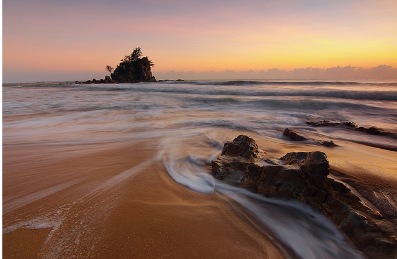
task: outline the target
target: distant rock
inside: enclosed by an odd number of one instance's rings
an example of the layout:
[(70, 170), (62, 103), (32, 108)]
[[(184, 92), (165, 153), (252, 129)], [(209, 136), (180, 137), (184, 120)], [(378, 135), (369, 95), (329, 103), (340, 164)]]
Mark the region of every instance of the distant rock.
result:
[(260, 149), (252, 138), (241, 134), (231, 142), (225, 143), (221, 155), (212, 161), (212, 173), (215, 178), (229, 182), (269, 197), (275, 197), (285, 199), (295, 199), (307, 204), (324, 214), (334, 222), (362, 252), (371, 258), (383, 258), (397, 256), (396, 226), (382, 218), (382, 216), (363, 205), (362, 201), (343, 184), (332, 179), (328, 178), (329, 170), (329, 162), (325, 153), (321, 152), (291, 152), (278, 159), (272, 158), (267, 158), (265, 153)]
[(151, 82), (157, 82), (151, 71), (151, 67), (155, 65), (153, 63), (147, 56), (142, 58), (142, 53), (139, 47), (134, 49), (134, 50), (131, 54), (124, 57), (114, 71), (111, 66), (106, 66), (106, 70), (110, 72), (112, 76), (105, 76), (105, 79), (96, 80), (98, 79), (89, 80), (84, 82), (76, 82), (77, 84), (81, 83), (88, 84), (93, 84), (116, 83), (128, 83)]
[(180, 79), (173, 80), (167, 79), (163, 79), (165, 80), (158, 80), (158, 82), (183, 82), (186, 80)]
[(126, 83), (149, 82), (155, 82), (156, 80), (151, 71), (151, 63), (147, 57), (143, 57), (132, 61), (124, 61), (119, 64), (111, 75), (112, 79), (113, 80), (119, 83)]

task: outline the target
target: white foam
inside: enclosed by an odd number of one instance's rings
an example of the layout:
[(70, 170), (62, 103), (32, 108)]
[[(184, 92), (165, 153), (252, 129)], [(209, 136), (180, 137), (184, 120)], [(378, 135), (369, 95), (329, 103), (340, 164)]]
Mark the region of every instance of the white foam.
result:
[[(200, 158), (200, 151), (196, 154), (185, 154), (189, 152), (195, 152), (192, 149), (186, 150), (186, 143), (182, 143), (184, 138), (173, 138), (162, 141), (159, 146), (160, 151), (159, 155), (162, 159), (163, 164), (170, 176), (177, 182), (193, 190), (204, 193), (211, 193), (216, 192), (226, 196), (239, 206), (233, 206), (239, 213), (243, 215), (248, 219), (253, 215), (255, 219), (265, 226), (285, 246), (293, 250), (295, 254), (302, 258), (308, 259), (327, 258), (339, 259), (342, 258), (363, 258), (361, 254), (355, 250), (348, 244), (334, 224), (324, 216), (314, 211), (308, 206), (296, 201), (288, 201), (265, 197), (240, 188), (231, 186), (215, 179), (210, 175), (204, 164), (197, 163), (197, 161), (205, 161), (205, 158)], [(249, 221), (263, 233), (262, 229), (251, 220)], [(213, 153), (219, 153), (219, 149), (213, 149)], [(206, 148), (206, 153), (210, 153)]]

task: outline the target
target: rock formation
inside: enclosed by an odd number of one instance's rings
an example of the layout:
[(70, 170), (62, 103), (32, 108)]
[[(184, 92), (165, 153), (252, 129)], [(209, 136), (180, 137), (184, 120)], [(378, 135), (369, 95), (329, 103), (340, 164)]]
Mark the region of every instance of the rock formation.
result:
[(286, 127), (283, 133), (283, 135), (289, 137), (291, 140), (296, 141), (301, 141), (306, 140), (308, 139), (301, 134), (295, 130), (287, 128)]
[(265, 153), (257, 145), (253, 139), (247, 136), (240, 135), (231, 142), (225, 143), (224, 148), (220, 156), (212, 161), (212, 173), (215, 178), (229, 182), (266, 196), (287, 199), (295, 199), (307, 204), (324, 214), (336, 224), (356, 246), (360, 250), (371, 258), (382, 258), (386, 255), (397, 256), (397, 242), (395, 230), (396, 226), (390, 222), (384, 220), (380, 214), (373, 211), (363, 204), (359, 197), (355, 195), (344, 184), (327, 177), (329, 173), (329, 163), (326, 155), (322, 152), (291, 152), (278, 159), (267, 158)]
[(289, 138), (294, 141), (300, 141), (309, 140), (313, 143), (321, 145), (328, 147), (333, 147), (337, 146), (332, 140), (328, 141), (322, 140), (315, 140), (306, 138), (303, 134), (298, 131), (294, 129), (285, 128), (283, 135)]
[(396, 134), (390, 132), (384, 131), (384, 130), (374, 126), (367, 127), (359, 126), (355, 123), (350, 121), (336, 121), (322, 120), (320, 121), (307, 121), (306, 123), (313, 126), (317, 127), (334, 126), (344, 126), (351, 129), (373, 135), (392, 136), (396, 137)]
[(292, 140), (294, 141), (298, 141), (307, 140), (307, 138), (302, 135), (302, 134), (297, 131), (293, 129), (285, 128), (284, 132), (283, 133), (284, 136), (288, 137)]
[(111, 75), (112, 79), (113, 80), (120, 83), (126, 83), (147, 82), (155, 82), (156, 80), (152, 74), (151, 69), (151, 63), (147, 57), (143, 57), (132, 61), (124, 61), (119, 64)]
[[(134, 49), (134, 50), (131, 54), (124, 57), (114, 71), (110, 65), (106, 66), (106, 70), (110, 72), (112, 76), (105, 76), (105, 79), (96, 80), (96, 79), (86, 81), (81, 83), (87, 84), (110, 83), (127, 83), (150, 82), (157, 82), (151, 71), (151, 67), (155, 65), (153, 63), (147, 56), (142, 58), (142, 53), (139, 47)], [(82, 82), (75, 82), (80, 83)]]

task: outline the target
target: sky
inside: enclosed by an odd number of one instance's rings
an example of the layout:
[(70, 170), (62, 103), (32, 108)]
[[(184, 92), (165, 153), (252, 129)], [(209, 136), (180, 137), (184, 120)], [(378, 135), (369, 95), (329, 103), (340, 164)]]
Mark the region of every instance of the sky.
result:
[(393, 0), (222, 0), (147, 0), (143, 1), (125, 0), (3, 0), (3, 82), (86, 80), (94, 78), (104, 78), (106, 74), (105, 65), (116, 67), (122, 58), (132, 52), (134, 48), (141, 47), (143, 54), (156, 63), (152, 70), (157, 79), (320, 79), (397, 79), (397, 1)]

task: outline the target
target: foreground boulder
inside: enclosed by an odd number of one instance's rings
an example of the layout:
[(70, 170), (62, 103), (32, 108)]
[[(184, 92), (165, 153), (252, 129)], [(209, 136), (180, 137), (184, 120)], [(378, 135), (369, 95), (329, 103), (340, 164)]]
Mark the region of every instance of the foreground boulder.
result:
[(384, 220), (380, 214), (363, 205), (362, 201), (348, 189), (345, 185), (327, 177), (329, 173), (329, 164), (326, 154), (322, 152), (291, 152), (278, 159), (270, 158), (260, 149), (252, 138), (241, 134), (231, 142), (225, 143), (224, 148), (220, 156), (212, 161), (212, 173), (215, 178), (240, 186), (269, 197), (275, 197), (285, 199), (295, 199), (307, 204), (324, 214), (334, 222), (359, 249), (371, 258), (382, 258), (386, 255), (397, 256), (397, 242), (394, 224)]

